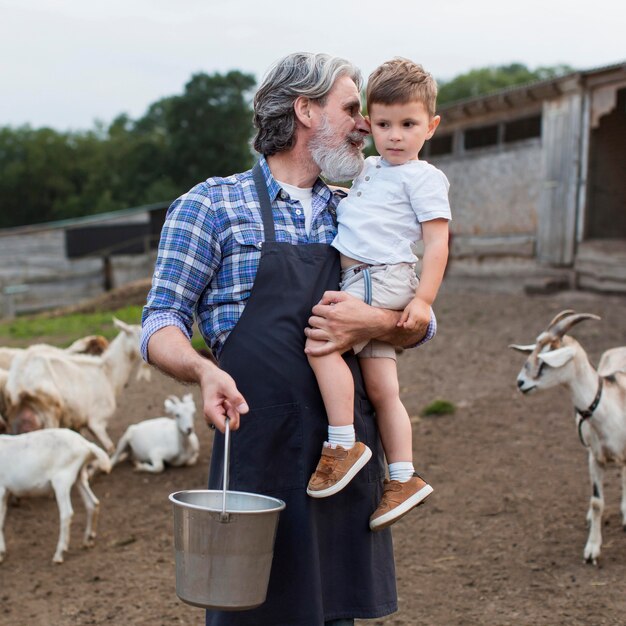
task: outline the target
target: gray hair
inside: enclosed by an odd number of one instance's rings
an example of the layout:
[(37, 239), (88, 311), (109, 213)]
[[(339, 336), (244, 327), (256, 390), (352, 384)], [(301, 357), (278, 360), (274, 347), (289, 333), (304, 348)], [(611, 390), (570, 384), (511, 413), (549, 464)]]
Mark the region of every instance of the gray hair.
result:
[(362, 85), (362, 77), (360, 71), (347, 60), (321, 53), (317, 54), (300, 52), (291, 54), (277, 61), (267, 72), (254, 98), (254, 115), (253, 119), (257, 132), (253, 144), (256, 151), (267, 156), (287, 150), (293, 146), (295, 140), (296, 120), (293, 104), (299, 96), (307, 97), (324, 107), (327, 96), (338, 78), (348, 75), (354, 82), (360, 92)]

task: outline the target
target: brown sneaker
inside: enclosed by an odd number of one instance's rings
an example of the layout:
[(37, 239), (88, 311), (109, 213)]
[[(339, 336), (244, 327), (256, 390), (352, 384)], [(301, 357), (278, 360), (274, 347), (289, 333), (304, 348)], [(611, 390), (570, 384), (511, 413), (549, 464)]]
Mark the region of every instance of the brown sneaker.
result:
[(346, 449), (340, 446), (333, 448), (326, 445), (323, 446), (320, 460), (315, 471), (310, 478), (307, 488), (307, 495), (316, 498), (323, 498), (333, 495), (343, 489), (366, 464), (372, 456), (371, 450), (364, 444), (357, 441), (351, 449)]
[(408, 481), (403, 483), (396, 480), (390, 481), (385, 479), (382, 499), (377, 509), (370, 518), (369, 526), (371, 530), (376, 531), (386, 528), (408, 513), (411, 509), (420, 504), (432, 493), (433, 488), (415, 473)]

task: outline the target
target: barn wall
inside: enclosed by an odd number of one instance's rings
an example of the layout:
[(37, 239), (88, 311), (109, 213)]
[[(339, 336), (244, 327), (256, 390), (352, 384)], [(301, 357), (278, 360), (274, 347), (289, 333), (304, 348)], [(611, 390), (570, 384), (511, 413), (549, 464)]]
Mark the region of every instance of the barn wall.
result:
[(534, 252), (534, 241), (537, 228), (538, 206), (541, 188), (541, 144), (539, 139), (525, 141), (509, 147), (478, 150), (458, 156), (434, 158), (428, 159), (446, 174), (450, 182), (450, 201), (453, 219), (451, 227), (456, 245), (453, 253), (467, 255), (483, 255), (493, 248), (495, 255), (500, 248), (521, 256), (532, 256)]
[[(67, 259), (64, 228), (31, 233), (3, 234), (0, 238), (0, 317), (33, 312), (69, 305), (98, 295), (104, 291), (104, 266), (102, 258)], [(112, 256), (113, 286), (119, 286), (138, 279), (150, 276), (154, 265), (154, 252), (142, 255)]]

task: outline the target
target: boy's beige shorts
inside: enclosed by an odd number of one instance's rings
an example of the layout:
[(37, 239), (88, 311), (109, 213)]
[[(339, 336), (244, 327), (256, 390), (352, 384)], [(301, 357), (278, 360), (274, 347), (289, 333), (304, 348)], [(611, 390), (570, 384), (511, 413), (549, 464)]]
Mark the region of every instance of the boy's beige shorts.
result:
[[(371, 278), (371, 305), (376, 307), (402, 311), (414, 297), (419, 281), (415, 272), (415, 265), (408, 263), (400, 263), (389, 265), (376, 265), (368, 267)], [(361, 264), (342, 271), (340, 289), (356, 297), (361, 300), (365, 301), (365, 273)], [(395, 348), (390, 344), (375, 339), (353, 346), (353, 351), (361, 358), (390, 358), (396, 360)]]

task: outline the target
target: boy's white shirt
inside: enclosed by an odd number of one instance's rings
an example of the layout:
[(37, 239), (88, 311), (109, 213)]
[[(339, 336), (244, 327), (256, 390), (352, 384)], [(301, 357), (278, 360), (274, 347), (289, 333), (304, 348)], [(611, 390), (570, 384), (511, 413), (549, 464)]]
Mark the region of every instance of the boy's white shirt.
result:
[(302, 188), (295, 186), (276, 180), (276, 181), (289, 195), (294, 200), (298, 200), (302, 206), (305, 219), (305, 230), (308, 237), (310, 234), (312, 218), (312, 188)]
[(439, 218), (451, 220), (451, 213), (448, 198), (449, 183), (444, 173), (425, 161), (413, 160), (401, 165), (391, 165), (381, 157), (368, 157), (360, 174), (354, 181), (348, 196), (340, 202), (337, 209), (338, 231), (332, 245), (344, 255), (369, 264), (415, 263), (417, 258), (410, 246), (423, 238), (420, 223)]

